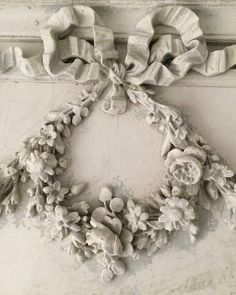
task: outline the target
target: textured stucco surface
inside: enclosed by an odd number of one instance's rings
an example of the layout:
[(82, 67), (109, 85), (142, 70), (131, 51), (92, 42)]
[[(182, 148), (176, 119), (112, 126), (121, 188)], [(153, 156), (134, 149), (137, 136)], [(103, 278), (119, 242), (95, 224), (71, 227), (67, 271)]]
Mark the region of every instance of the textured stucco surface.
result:
[[(202, 231), (197, 244), (191, 247), (185, 235), (179, 234), (175, 236), (167, 247), (151, 258), (143, 258), (139, 261), (130, 261), (127, 274), (117, 279), (109, 285), (104, 285), (99, 282), (99, 267), (94, 260), (80, 266), (74, 259), (62, 251), (60, 242), (48, 244), (42, 241), (43, 227), (38, 219), (28, 220), (24, 218), (25, 202), (23, 201), (19, 211), (13, 217), (4, 217), (0, 222), (0, 294), (9, 295), (71, 295), (94, 294), (98, 295), (123, 294), (127, 295), (156, 294), (166, 295), (171, 294), (212, 295), (236, 294), (236, 256), (235, 252), (236, 234), (230, 231), (222, 221), (220, 204), (216, 205), (214, 215), (207, 215), (205, 211), (201, 211), (201, 225)], [(163, 168), (160, 152), (162, 137), (153, 129), (146, 124), (142, 112), (139, 108), (131, 106), (124, 115), (113, 117), (103, 113), (97, 104), (91, 116), (79, 129), (75, 130), (72, 140), (71, 166), (67, 174), (67, 178), (71, 177), (75, 181), (86, 181), (89, 185), (86, 195), (90, 203), (94, 204), (100, 187), (108, 182), (117, 186), (117, 193), (142, 199), (148, 202), (148, 195), (159, 188)], [(73, 99), (79, 91), (79, 87), (65, 84), (15, 83), (0, 83), (0, 104), (1, 108), (0, 125), (1, 138), (0, 143), (0, 162), (9, 159), (24, 138), (36, 133), (46, 113), (61, 101)], [(171, 87), (158, 89), (156, 97), (180, 108), (189, 121), (230, 164), (236, 171), (236, 160), (235, 151), (236, 145), (235, 88), (198, 88)]]

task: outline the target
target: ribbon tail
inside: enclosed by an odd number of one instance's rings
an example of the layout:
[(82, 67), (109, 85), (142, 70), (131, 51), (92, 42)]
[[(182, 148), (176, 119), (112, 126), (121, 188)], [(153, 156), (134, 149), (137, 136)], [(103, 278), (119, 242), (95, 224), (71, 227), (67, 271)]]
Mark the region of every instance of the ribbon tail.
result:
[(127, 101), (125, 91), (122, 85), (113, 84), (110, 90), (107, 94), (103, 102), (102, 108), (104, 112), (105, 112), (112, 115), (116, 115), (121, 114), (125, 112), (127, 107)]

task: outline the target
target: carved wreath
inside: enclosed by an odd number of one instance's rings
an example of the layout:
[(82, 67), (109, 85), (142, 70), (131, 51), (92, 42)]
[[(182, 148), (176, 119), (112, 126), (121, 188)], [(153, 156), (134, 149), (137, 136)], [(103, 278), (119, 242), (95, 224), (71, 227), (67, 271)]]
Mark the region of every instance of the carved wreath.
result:
[[(210, 210), (212, 203), (220, 198), (224, 199), (224, 219), (232, 229), (236, 229), (236, 178), (234, 173), (218, 154), (210, 147), (204, 139), (190, 128), (175, 108), (155, 102), (152, 98), (153, 93), (149, 85), (167, 86), (186, 75), (190, 69), (207, 76), (218, 74), (224, 72), (236, 63), (235, 45), (213, 52), (208, 52), (202, 30), (199, 26), (199, 19), (190, 9), (178, 6), (155, 9), (138, 23), (135, 32), (128, 38), (127, 53), (124, 65), (119, 60), (114, 45), (113, 31), (106, 28), (94, 10), (85, 6), (63, 7), (49, 19), (41, 34), (44, 45), (44, 53), (28, 59), (24, 58), (19, 48), (11, 48), (2, 53), (3, 71), (16, 66), (26, 75), (37, 76), (45, 72), (53, 76), (68, 75), (75, 81), (81, 83), (91, 82), (94, 89), (90, 92), (84, 91), (77, 103), (65, 103), (59, 109), (49, 112), (38, 134), (24, 141), (22, 148), (11, 162), (0, 166), (0, 209), (12, 214), (20, 202), (19, 186), (23, 182), (28, 182), (29, 187), (28, 192), (29, 198), (27, 208), (28, 216), (42, 215), (48, 224), (48, 236), (50, 240), (59, 239), (65, 240), (68, 252), (81, 262), (96, 255), (103, 268), (101, 278), (103, 282), (108, 282), (116, 275), (122, 275), (125, 271), (124, 258), (130, 256), (136, 260), (145, 249), (150, 256), (166, 244), (174, 231), (181, 230), (187, 231), (192, 242), (196, 240), (199, 230), (196, 213), (199, 204)], [(71, 187), (65, 186), (58, 180), (67, 168), (66, 149), (65, 140), (72, 135), (73, 126), (78, 126), (89, 114), (89, 106), (103, 96), (103, 110), (109, 114), (116, 115), (126, 112), (127, 98), (132, 103), (141, 105), (147, 111), (146, 123), (155, 125), (164, 136), (161, 154), (165, 161), (165, 173), (162, 186), (159, 191), (152, 194), (153, 202), (141, 205), (131, 199), (127, 201), (114, 194), (111, 187), (103, 186), (98, 197), (101, 205), (92, 211), (89, 205), (83, 199), (84, 184), (76, 184)], [(93, 35), (93, 44), (81, 38), (71, 35), (71, 29), (71, 27), (91, 27)], [(160, 24), (175, 28), (180, 35), (163, 35), (154, 42), (154, 27)], [(78, 201), (78, 194), (82, 199)]]

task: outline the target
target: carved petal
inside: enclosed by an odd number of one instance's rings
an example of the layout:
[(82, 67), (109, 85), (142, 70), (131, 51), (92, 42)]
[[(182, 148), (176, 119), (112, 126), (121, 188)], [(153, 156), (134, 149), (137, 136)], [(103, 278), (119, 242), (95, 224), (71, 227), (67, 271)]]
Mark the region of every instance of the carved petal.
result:
[(107, 213), (107, 210), (103, 207), (97, 207), (93, 212), (91, 218), (98, 222), (102, 223), (103, 222), (105, 217)]
[(117, 213), (121, 212), (123, 210), (124, 204), (123, 200), (121, 198), (115, 197), (117, 198), (113, 198), (110, 202), (110, 206), (111, 210)]
[(99, 200), (104, 203), (110, 201), (112, 197), (112, 193), (110, 189), (107, 187), (103, 187), (100, 192), (99, 196)]

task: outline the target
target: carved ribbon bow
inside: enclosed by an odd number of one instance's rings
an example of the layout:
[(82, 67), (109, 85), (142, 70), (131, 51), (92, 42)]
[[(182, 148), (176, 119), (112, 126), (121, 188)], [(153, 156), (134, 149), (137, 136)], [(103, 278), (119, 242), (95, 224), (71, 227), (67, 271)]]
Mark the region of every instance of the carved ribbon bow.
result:
[[(230, 46), (223, 49), (209, 53), (206, 44), (202, 31), (199, 26), (199, 19), (189, 8), (174, 6), (155, 9), (144, 17), (136, 26), (136, 31), (128, 37), (127, 52), (124, 65), (118, 61), (118, 54), (114, 46), (114, 38), (112, 30), (106, 27), (93, 9), (85, 6), (78, 5), (73, 7), (63, 7), (48, 20), (47, 24), (41, 32), (41, 36), (44, 44), (44, 51), (43, 56), (38, 55), (28, 59), (24, 58), (19, 48), (10, 49), (6, 52), (2, 52), (2, 71), (17, 65), (25, 75), (36, 76), (46, 71), (53, 76), (68, 75), (74, 80), (79, 83), (91, 82), (95, 83), (103, 81), (103, 92), (105, 96), (102, 109), (109, 114), (120, 114), (126, 111), (126, 93), (132, 102), (142, 84), (166, 86), (185, 76), (190, 69), (207, 76), (215, 75), (226, 71), (236, 63), (236, 45)], [(154, 28), (159, 25), (175, 28), (180, 35), (163, 35), (155, 42), (151, 44), (155, 32)], [(92, 30), (93, 44), (73, 34), (72, 28), (76, 27), (79, 29), (88, 28)]]

